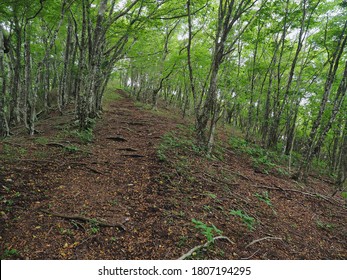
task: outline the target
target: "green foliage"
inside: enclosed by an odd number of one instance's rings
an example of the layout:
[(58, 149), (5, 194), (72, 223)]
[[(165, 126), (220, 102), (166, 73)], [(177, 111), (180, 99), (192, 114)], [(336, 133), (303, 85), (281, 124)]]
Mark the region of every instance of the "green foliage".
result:
[(27, 150), (25, 148), (21, 147), (19, 147), (7, 144), (5, 144), (4, 143), (2, 152), (4, 156), (4, 158), (11, 159), (21, 158), (27, 154)]
[(267, 191), (263, 191), (262, 194), (257, 193), (253, 196), (257, 197), (260, 201), (262, 201), (270, 207), (274, 207), (273, 206), (269, 197), (269, 195)]
[(97, 234), (100, 230), (100, 228), (96, 226), (92, 226), (90, 229), (90, 233), (93, 234)]
[(115, 243), (117, 240), (117, 238), (115, 237), (111, 237), (110, 240), (111, 243)]
[(347, 192), (342, 192), (341, 194), (342, 198), (347, 199)]
[(79, 138), (82, 143), (84, 144), (91, 143), (93, 140), (94, 139), (93, 130), (92, 128), (88, 128), (86, 129), (81, 131), (75, 130), (72, 134)]
[(222, 231), (217, 228), (212, 224), (212, 226), (209, 226), (202, 222), (194, 219), (192, 219), (193, 224), (194, 224), (196, 229), (200, 230), (203, 235), (205, 236), (208, 241), (212, 241), (216, 233), (218, 235), (222, 234)]
[(46, 137), (38, 137), (35, 139), (35, 143), (43, 145), (45, 145), (51, 141)]
[(316, 222), (317, 226), (322, 229), (331, 230), (332, 230), (336, 227), (335, 226), (334, 224), (326, 223), (323, 222), (318, 219)]
[(18, 250), (11, 248), (13, 249), (5, 249), (1, 257), (1, 259), (11, 259), (19, 256), (19, 254)]
[(65, 146), (64, 149), (69, 152), (72, 153), (74, 153), (80, 150), (77, 146), (73, 145), (67, 145), (69, 146)]
[(93, 219), (89, 222), (90, 226), (89, 232), (92, 234), (97, 234), (100, 230), (100, 228), (97, 220), (95, 219)]
[(113, 206), (116, 206), (119, 202), (117, 198), (116, 198), (114, 199), (109, 203)]
[(205, 192), (204, 194), (209, 197), (213, 199), (216, 199), (217, 197), (217, 195), (213, 193), (209, 192)]
[(229, 145), (236, 151), (242, 153), (246, 153), (251, 157), (254, 168), (262, 169), (262, 172), (268, 174), (271, 170), (275, 170), (282, 175), (290, 175), (283, 167), (279, 167), (278, 164), (284, 164), (288, 159), (288, 157), (278, 153), (274, 151), (270, 151), (259, 146), (255, 144), (250, 143), (243, 139), (238, 137), (231, 137), (229, 141)]
[(157, 155), (160, 161), (167, 161), (167, 154), (168, 152), (172, 153), (177, 156), (181, 153), (188, 152), (192, 152), (196, 154), (200, 154), (201, 150), (194, 142), (194, 138), (187, 136), (180, 135), (180, 137), (176, 137), (177, 133), (173, 132), (170, 132), (163, 135), (160, 143), (157, 149)]
[(59, 228), (59, 233), (62, 235), (73, 236), (74, 234), (72, 230), (71, 229)]
[(263, 155), (257, 158), (252, 158), (253, 163), (254, 167), (258, 168), (262, 167), (264, 173), (268, 174), (270, 170), (274, 168), (276, 165), (269, 159), (268, 155)]
[(107, 107), (109, 103), (114, 102), (115, 102), (122, 99), (122, 96), (118, 93), (116, 89), (120, 87), (119, 86), (115, 80), (111, 80), (108, 84), (102, 99), (103, 105)]
[(244, 224), (246, 224), (247, 228), (251, 231), (252, 231), (256, 228), (254, 228), (255, 220), (254, 218), (248, 215), (241, 210), (232, 210), (231, 209), (230, 214), (234, 216), (240, 217)]
[(182, 236), (178, 239), (180, 240), (175, 244), (180, 248), (185, 247), (188, 240), (188, 237), (186, 236)]
[(209, 205), (204, 205), (203, 208), (206, 212), (210, 213), (211, 212), (213, 208)]

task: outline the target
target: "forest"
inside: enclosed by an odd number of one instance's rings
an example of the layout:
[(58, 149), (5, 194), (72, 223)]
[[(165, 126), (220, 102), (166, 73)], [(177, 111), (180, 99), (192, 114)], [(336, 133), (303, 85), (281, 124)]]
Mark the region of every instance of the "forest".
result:
[[(347, 0), (91, 0), (2, 0), (0, 4), (0, 179), (1, 223), (1, 258), (178, 258), (257, 258), (261, 259), (346, 258), (347, 142)], [(101, 216), (116, 219), (117, 224), (91, 218)], [(48, 241), (48, 245), (29, 240), (32, 235)], [(119, 256), (104, 247), (110, 243), (118, 248)], [(229, 252), (225, 252), (216, 243), (225, 242)], [(27, 216), (26, 226), (20, 227), (22, 218)], [(27, 217), (32, 211), (40, 218)], [(272, 249), (267, 246), (268, 242), (276, 242)], [(57, 219), (61, 221), (57, 226), (51, 225)], [(88, 245), (97, 248), (87, 252)], [(331, 240), (335, 242), (333, 248), (328, 245)], [(319, 246), (320, 254), (312, 251)], [(236, 229), (243, 226), (242, 234)], [(312, 232), (309, 242), (307, 232)]]

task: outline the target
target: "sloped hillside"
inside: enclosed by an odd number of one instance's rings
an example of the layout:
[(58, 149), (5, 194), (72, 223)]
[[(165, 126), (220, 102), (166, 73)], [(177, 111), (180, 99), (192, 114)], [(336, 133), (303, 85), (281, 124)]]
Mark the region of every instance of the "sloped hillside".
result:
[(280, 157), (253, 144), (248, 143), (231, 133), (219, 133), (215, 152), (207, 159), (195, 144), (191, 122), (180, 118), (173, 110), (165, 109), (153, 112), (136, 103), (122, 91), (118, 91), (118, 97), (109, 103), (103, 117), (86, 132), (80, 133), (72, 124), (73, 114), (58, 115), (53, 113), (36, 125), (40, 133), (32, 137), (26, 136), (20, 129), (14, 130), (17, 136), (0, 142), (0, 205), (1, 209), (0, 254), (3, 259), (177, 259), (190, 251), (186, 258), (203, 259), (347, 259), (347, 209), (339, 193), (332, 197), (335, 188), (327, 179), (311, 176), (306, 184), (291, 179)]

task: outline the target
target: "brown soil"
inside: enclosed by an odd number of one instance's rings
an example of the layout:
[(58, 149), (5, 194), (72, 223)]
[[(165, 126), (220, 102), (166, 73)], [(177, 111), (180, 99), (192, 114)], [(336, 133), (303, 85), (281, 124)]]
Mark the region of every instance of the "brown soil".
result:
[[(63, 129), (73, 118), (73, 114), (62, 116), (51, 114), (36, 127), (40, 134), (34, 137), (23, 136), (19, 131), (17, 137), (0, 142), (0, 205), (1, 209), (0, 250), (1, 258), (16, 259), (176, 259), (194, 247), (206, 243), (206, 237), (191, 221), (195, 219), (221, 230), (233, 243), (221, 240), (193, 254), (192, 258), (207, 259), (347, 259), (347, 211), (338, 195), (331, 197), (333, 186), (321, 180), (310, 177), (305, 185), (273, 172), (266, 174), (260, 169), (253, 167), (249, 157), (230, 148), (218, 147), (219, 159), (202, 157), (190, 142), (163, 146), (167, 133), (174, 137), (190, 139), (189, 130), (183, 120), (171, 111), (166, 110), (154, 113), (135, 106), (133, 101), (120, 91), (124, 98), (110, 104), (94, 130), (94, 140), (88, 144), (81, 143), (80, 137), (74, 137)], [(253, 228), (249, 228), (240, 217), (230, 214), (230, 210), (240, 210), (254, 218)], [(267, 193), (272, 207), (258, 197)]]

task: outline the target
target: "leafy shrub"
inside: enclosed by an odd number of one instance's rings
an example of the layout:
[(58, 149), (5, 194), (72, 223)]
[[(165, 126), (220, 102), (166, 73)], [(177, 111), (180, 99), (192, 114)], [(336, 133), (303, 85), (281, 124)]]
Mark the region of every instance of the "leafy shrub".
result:
[(241, 210), (231, 210), (230, 213), (232, 215), (240, 217), (243, 222), (244, 223), (246, 224), (248, 229), (251, 231), (255, 230), (254, 229), (255, 219), (252, 217), (248, 215)]
[(214, 237), (215, 234), (219, 235), (222, 234), (222, 231), (217, 228), (212, 224), (212, 226), (208, 226), (204, 223), (200, 221), (193, 219), (192, 220), (192, 221), (195, 226), (195, 228), (200, 230), (202, 234), (206, 237), (208, 241), (212, 241)]

